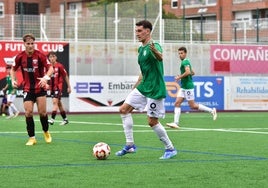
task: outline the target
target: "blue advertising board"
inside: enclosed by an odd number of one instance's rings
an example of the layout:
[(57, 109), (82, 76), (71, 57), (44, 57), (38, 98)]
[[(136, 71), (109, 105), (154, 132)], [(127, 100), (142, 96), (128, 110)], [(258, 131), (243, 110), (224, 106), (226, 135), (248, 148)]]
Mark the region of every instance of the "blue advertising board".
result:
[[(194, 76), (193, 79), (195, 87), (195, 101), (196, 103), (200, 103), (209, 107), (214, 107), (218, 110), (224, 110), (224, 77), (220, 76)], [(176, 98), (178, 90), (179, 92), (180, 87), (180, 83), (176, 82), (175, 83), (174, 76), (165, 76), (165, 79), (167, 91), (167, 95), (165, 100), (165, 104), (166, 112), (173, 112), (174, 110), (174, 105)], [(181, 111), (188, 111), (192, 110), (189, 107), (187, 100), (186, 100), (182, 103), (181, 107)]]

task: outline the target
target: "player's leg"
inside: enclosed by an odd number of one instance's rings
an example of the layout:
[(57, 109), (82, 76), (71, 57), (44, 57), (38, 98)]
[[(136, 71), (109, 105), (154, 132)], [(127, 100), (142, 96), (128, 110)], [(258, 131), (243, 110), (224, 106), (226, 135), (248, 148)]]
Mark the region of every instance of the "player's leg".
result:
[(47, 114), (46, 107), (47, 109), (46, 100), (46, 92), (42, 92), (37, 95), (36, 100), (37, 108), (40, 119), (41, 124), (44, 132), (44, 138), (47, 144), (52, 142), (52, 138), (49, 132), (48, 116)]
[(58, 105), (61, 116), (63, 120), (60, 124), (61, 125), (65, 125), (69, 123), (66, 113), (66, 112), (62, 103), (62, 102), (60, 97), (58, 100)]
[(57, 112), (59, 108), (58, 104), (59, 102), (58, 95), (53, 91), (51, 92), (52, 102), (52, 106), (53, 104), (51, 115), (51, 119), (49, 120), (48, 121), (49, 124), (52, 125), (53, 125), (57, 114)]
[(178, 92), (174, 107), (174, 121), (170, 123), (167, 123), (166, 125), (171, 128), (179, 128), (180, 117), (181, 113), (181, 103), (184, 101), (185, 97), (185, 91), (182, 87)]
[(148, 99), (147, 107), (148, 107), (147, 115), (148, 117), (148, 123), (150, 126), (154, 131), (158, 137), (160, 141), (164, 144), (165, 148), (165, 152), (163, 156), (160, 157), (160, 159), (168, 159), (173, 157), (177, 155), (177, 151), (174, 147), (173, 144), (169, 138), (169, 137), (165, 129), (159, 121), (159, 118), (164, 118), (165, 116), (164, 99), (157, 100), (153, 99)]
[(216, 108), (211, 108), (206, 106), (202, 104), (198, 104), (198, 109), (199, 111), (203, 111), (211, 113), (211, 114), (213, 118), (213, 120), (216, 120), (217, 118), (217, 112)]
[(12, 118), (14, 115), (11, 105), (12, 103), (12, 94), (8, 94), (7, 96), (7, 100), (8, 110), (9, 116), (6, 118), (8, 119)]
[(194, 101), (195, 99), (194, 93), (194, 89), (189, 90), (187, 92), (188, 94), (186, 98), (188, 101), (188, 103), (191, 109), (202, 111), (208, 112), (212, 114), (213, 118), (213, 120), (216, 120), (217, 118), (217, 112), (215, 108), (211, 108), (206, 106), (202, 104), (198, 104)]
[(36, 144), (35, 131), (35, 125), (33, 117), (33, 111), (35, 98), (34, 97), (31, 93), (24, 93), (24, 103), (23, 101), (24, 106), (26, 122), (26, 128), (29, 138), (28, 143), (27, 141), (26, 145), (31, 146)]
[(1, 106), (1, 112), (2, 116), (6, 116), (6, 104), (2, 103)]
[(126, 142), (126, 144), (123, 148), (123, 149), (117, 152), (116, 153), (117, 156), (122, 156), (128, 153), (132, 153), (136, 152), (136, 147), (134, 143), (133, 126), (133, 121), (131, 113), (134, 110), (132, 109), (137, 109), (141, 111), (144, 110), (144, 109), (146, 105), (146, 98), (143, 96), (141, 94), (137, 89), (134, 89), (127, 97), (125, 101), (120, 107), (119, 111), (121, 115)]
[(16, 94), (12, 94), (11, 96), (11, 100), (9, 101), (11, 101), (10, 105), (11, 109), (14, 114), (14, 117), (17, 117), (18, 116), (20, 112), (19, 111), (15, 105), (14, 102), (16, 98)]

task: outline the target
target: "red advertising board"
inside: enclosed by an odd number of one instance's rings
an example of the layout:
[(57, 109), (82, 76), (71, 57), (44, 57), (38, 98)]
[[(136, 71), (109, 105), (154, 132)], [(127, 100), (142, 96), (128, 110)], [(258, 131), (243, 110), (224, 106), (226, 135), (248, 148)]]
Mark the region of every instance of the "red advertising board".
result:
[(235, 73), (245, 73), (249, 74), (264, 73), (268, 73), (268, 46), (262, 45), (211, 45), (210, 49), (211, 69), (212, 73), (222, 72)]
[[(9, 41), (0, 41), (0, 89), (4, 87), (6, 83), (5, 79), (6, 75), (6, 66), (8, 65), (12, 65), (17, 54), (25, 49), (24, 46), (23, 42)], [(57, 52), (58, 60), (60, 62), (64, 65), (68, 73), (69, 71), (69, 43), (65, 42), (36, 42), (35, 45), (35, 49), (36, 49), (42, 52), (46, 55), (51, 51), (53, 51)], [(23, 80), (22, 75), (19, 71), (17, 74), (18, 83), (21, 84)]]

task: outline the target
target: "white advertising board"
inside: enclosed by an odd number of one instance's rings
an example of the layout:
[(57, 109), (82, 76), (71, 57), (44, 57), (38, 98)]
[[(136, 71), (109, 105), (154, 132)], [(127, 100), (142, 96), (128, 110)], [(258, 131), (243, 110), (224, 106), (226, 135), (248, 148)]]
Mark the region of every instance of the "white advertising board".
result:
[(118, 112), (119, 106), (123, 103), (125, 99), (132, 89), (138, 78), (138, 76), (74, 76), (70, 75), (70, 83), (72, 88), (72, 92), (69, 96), (69, 111), (72, 112)]
[(225, 110), (268, 110), (268, 77), (225, 77), (225, 85), (224, 87), (226, 92), (225, 99)]

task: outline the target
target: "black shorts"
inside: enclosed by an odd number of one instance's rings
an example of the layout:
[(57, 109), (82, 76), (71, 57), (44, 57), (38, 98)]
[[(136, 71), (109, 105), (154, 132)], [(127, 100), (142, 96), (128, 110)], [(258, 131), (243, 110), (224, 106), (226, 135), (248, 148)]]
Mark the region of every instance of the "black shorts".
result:
[(51, 96), (52, 98), (56, 98), (60, 100), (62, 95), (62, 94), (61, 90), (54, 90), (52, 91), (51, 92)]
[(46, 91), (42, 91), (38, 93), (28, 92), (24, 92), (23, 95), (24, 98), (23, 99), (24, 103), (26, 101), (31, 101), (36, 102), (36, 99), (39, 97), (46, 96), (47, 92)]

